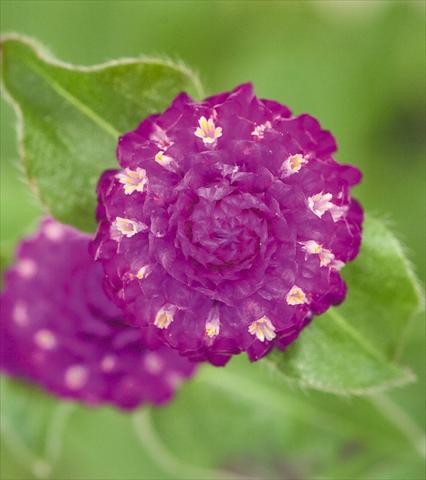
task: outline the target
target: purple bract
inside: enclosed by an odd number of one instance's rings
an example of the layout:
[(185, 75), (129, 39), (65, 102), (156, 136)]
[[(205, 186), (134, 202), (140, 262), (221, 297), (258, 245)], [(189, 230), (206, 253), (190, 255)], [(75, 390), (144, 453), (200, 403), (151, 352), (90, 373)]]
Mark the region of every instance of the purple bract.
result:
[(195, 365), (172, 350), (160, 344), (156, 351), (148, 351), (142, 342), (140, 330), (123, 325), (119, 311), (105, 295), (102, 289), (102, 268), (93, 262), (88, 253), (89, 236), (49, 219), (45, 219), (34, 236), (23, 241), (19, 246), (16, 264), (6, 272), (6, 287), (1, 296), (1, 317), (0, 369), (7, 374), (36, 382), (55, 394), (74, 399), (93, 405), (108, 403), (124, 408), (133, 408), (145, 402), (159, 404), (171, 399), (178, 385), (194, 372)]
[(91, 252), (103, 264), (108, 292), (114, 302), (124, 310), (127, 321), (141, 328), (144, 338), (158, 337), (166, 344), (193, 360), (208, 360), (217, 365), (223, 364), (233, 355), (246, 350), (251, 360), (259, 359), (275, 346), (283, 349), (295, 339), (314, 314), (321, 313), (344, 299), (345, 285), (339, 273), (340, 268), (358, 254), (361, 237), (362, 209), (350, 195), (350, 187), (360, 182), (361, 172), (352, 166), (338, 164), (331, 155), (337, 150), (335, 140), (329, 132), (322, 130), (317, 120), (308, 115), (293, 116), (288, 108), (274, 101), (257, 99), (249, 83), (227, 92), (196, 103), (185, 94), (179, 95), (165, 112), (145, 119), (136, 129), (120, 138), (117, 153), (122, 170), (105, 172), (98, 185), (98, 231)]

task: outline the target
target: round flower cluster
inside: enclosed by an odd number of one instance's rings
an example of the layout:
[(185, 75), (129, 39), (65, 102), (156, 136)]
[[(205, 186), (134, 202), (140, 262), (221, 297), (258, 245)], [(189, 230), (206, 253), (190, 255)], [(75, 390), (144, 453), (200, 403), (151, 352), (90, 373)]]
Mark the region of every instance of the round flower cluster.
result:
[(345, 285), (339, 273), (342, 266), (358, 254), (361, 237), (362, 210), (350, 194), (351, 187), (360, 181), (360, 172), (352, 166), (338, 164), (332, 156), (336, 149), (335, 140), (329, 132), (322, 130), (317, 120), (308, 115), (293, 116), (288, 108), (274, 101), (257, 99), (249, 83), (230, 91), (196, 103), (185, 94), (179, 95), (165, 112), (145, 119), (136, 129), (120, 138), (117, 152), (121, 170), (105, 172), (98, 185), (98, 232), (92, 247), (92, 255), (103, 264), (108, 292), (114, 302), (123, 309), (127, 321), (141, 328), (144, 337), (158, 337), (166, 344), (194, 360), (207, 360), (221, 366), (233, 355), (246, 350), (251, 360), (258, 360), (276, 346), (282, 349), (294, 340), (312, 317), (341, 302), (345, 295)]
[(102, 268), (93, 262), (88, 253), (89, 236), (49, 219), (44, 219), (35, 235), (20, 244), (15, 265), (6, 272), (6, 287), (1, 296), (1, 317), (0, 370), (10, 375), (36, 382), (55, 394), (79, 400), (92, 405), (108, 403), (124, 408), (133, 408), (144, 402), (159, 404), (171, 399), (178, 385), (194, 372), (195, 365), (168, 348), (161, 345), (156, 351), (149, 351), (143, 346), (140, 330), (123, 325), (119, 311), (105, 295), (102, 289)]

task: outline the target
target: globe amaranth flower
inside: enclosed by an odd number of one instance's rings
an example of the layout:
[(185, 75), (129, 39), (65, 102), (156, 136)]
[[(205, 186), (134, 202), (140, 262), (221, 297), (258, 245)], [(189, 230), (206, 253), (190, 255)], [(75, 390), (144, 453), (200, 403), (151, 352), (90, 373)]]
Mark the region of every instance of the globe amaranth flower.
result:
[(36, 382), (48, 390), (58, 395), (75, 399), (94, 405), (108, 403), (124, 408), (133, 408), (144, 402), (158, 404), (171, 399), (177, 386), (194, 372), (194, 364), (163, 345), (154, 351), (148, 351), (143, 344), (140, 331), (123, 324), (119, 311), (104, 294), (102, 287), (102, 268), (91, 259), (88, 253), (89, 236), (49, 219), (44, 219), (35, 235), (20, 244), (15, 265), (6, 272), (6, 288), (1, 296), (1, 317), (0, 369), (7, 374)]
[(245, 84), (228, 93), (224, 93), (196, 103), (185, 94), (179, 95), (164, 113), (147, 118), (136, 129), (120, 138), (117, 151), (121, 170), (105, 172), (98, 184), (98, 231), (91, 252), (103, 264), (109, 295), (126, 313), (127, 321), (140, 327), (144, 336), (159, 336), (164, 343), (193, 359), (209, 361), (218, 365), (224, 364), (232, 355), (246, 350), (251, 360), (259, 359), (275, 346), (283, 349), (296, 338), (312, 317), (341, 302), (345, 295), (345, 285), (339, 273), (342, 266), (358, 254), (361, 236), (362, 210), (350, 194), (351, 187), (360, 181), (361, 174), (355, 167), (339, 164), (331, 157), (336, 150), (335, 140), (329, 132), (322, 130), (317, 120), (308, 115), (293, 116), (288, 108), (274, 101), (257, 99), (250, 84)]

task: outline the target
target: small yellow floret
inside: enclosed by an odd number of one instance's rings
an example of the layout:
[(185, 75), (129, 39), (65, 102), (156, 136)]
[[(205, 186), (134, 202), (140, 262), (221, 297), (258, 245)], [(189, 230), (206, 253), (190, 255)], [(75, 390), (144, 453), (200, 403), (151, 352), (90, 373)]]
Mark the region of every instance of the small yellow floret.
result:
[(194, 133), (195, 136), (203, 140), (205, 145), (216, 143), (215, 142), (218, 138), (222, 136), (222, 127), (216, 127), (213, 119), (211, 118), (207, 120), (203, 115), (199, 120), (199, 127), (197, 127)]
[[(144, 225), (139, 222), (128, 219), (121, 217), (117, 217), (113, 223), (113, 230), (118, 232), (120, 234), (129, 238), (133, 236), (143, 230)], [(115, 234), (113, 236), (115, 239)]]
[(146, 170), (138, 167), (135, 171), (127, 168), (123, 171), (119, 172), (116, 176), (120, 183), (124, 185), (124, 191), (126, 195), (129, 195), (136, 191), (143, 192), (148, 182), (148, 179), (146, 174)]
[(301, 154), (295, 154), (288, 157), (283, 163), (281, 169), (284, 175), (285, 176), (289, 176), (298, 173), (301, 169), (304, 164), (308, 163), (308, 160)]
[(324, 193), (320, 192), (320, 193), (314, 195), (308, 198), (308, 206), (312, 212), (320, 218), (324, 215), (325, 212), (331, 209), (336, 206), (331, 202), (333, 197), (331, 193)]
[(259, 341), (264, 342), (266, 338), (266, 340), (271, 341), (276, 337), (275, 328), (271, 321), (267, 316), (263, 316), (250, 324), (248, 330), (250, 334), (256, 336)]
[(220, 329), (220, 325), (219, 318), (216, 316), (212, 317), (214, 318), (209, 319), (206, 323), (205, 327), (205, 331), (206, 335), (210, 338), (216, 337), (219, 333)]
[(52, 350), (56, 347), (57, 343), (57, 341), (55, 336), (50, 330), (44, 329), (42, 329), (37, 331), (34, 337), (34, 341), (38, 347), (44, 350)]
[(252, 136), (256, 137), (260, 140), (264, 138), (264, 133), (266, 129), (268, 129), (272, 128), (272, 124), (268, 121), (267, 120), (264, 124), (260, 124), (255, 127), (251, 133)]
[(163, 150), (162, 152), (161, 149), (155, 156), (155, 161), (160, 165), (166, 168), (170, 165), (173, 160), (171, 156), (165, 155)]
[(144, 279), (145, 278), (149, 275), (150, 271), (150, 267), (148, 265), (144, 265), (146, 266), (141, 267), (136, 274), (136, 277), (140, 280)]
[(163, 306), (157, 313), (154, 323), (155, 326), (160, 329), (164, 329), (168, 328), (171, 323), (173, 322), (174, 318), (174, 313), (175, 309), (174, 307), (169, 305), (170, 306)]
[(297, 305), (308, 303), (307, 297), (306, 296), (303, 290), (299, 287), (295, 285), (290, 289), (290, 290), (287, 295), (286, 298), (287, 303), (292, 306)]

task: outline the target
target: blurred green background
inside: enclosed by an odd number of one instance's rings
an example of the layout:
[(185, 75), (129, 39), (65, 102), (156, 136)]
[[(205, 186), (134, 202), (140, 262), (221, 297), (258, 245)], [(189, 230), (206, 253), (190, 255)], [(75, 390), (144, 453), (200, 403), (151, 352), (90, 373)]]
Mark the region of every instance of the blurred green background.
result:
[[(310, 112), (335, 134), (339, 147), (338, 160), (360, 166), (365, 178), (355, 193), (367, 210), (390, 219), (404, 244), (420, 278), (425, 280), (425, 134), (425, 14), (423, 1), (223, 1), (63, 1), (1, 0), (1, 33), (16, 31), (38, 38), (61, 60), (79, 64), (94, 64), (122, 56), (157, 55), (180, 59), (199, 72), (207, 94), (233, 88), (240, 82), (253, 81), (258, 96), (276, 99), (290, 106), (296, 114)], [(317, 479), (424, 479), (424, 463), (401, 432), (404, 428), (393, 427), (377, 419), (377, 408), (364, 400), (337, 400), (326, 395), (306, 393), (287, 388), (276, 401), (276, 411), (270, 412), (267, 404), (241, 404), (238, 398), (226, 399), (210, 385), (203, 399), (203, 379), (187, 387), (177, 403), (154, 419), (170, 450), (190, 463), (230, 469), (243, 475), (256, 474), (262, 478)], [(127, 419), (107, 410), (92, 415), (101, 416), (104, 427), (101, 444), (96, 443), (97, 428), (90, 423), (88, 411), (80, 410), (66, 435), (67, 453), (55, 478), (153, 478), (173, 476), (154, 464), (127, 433), (116, 433)], [(40, 210), (19, 178), (14, 113), (3, 100), (1, 106), (1, 241), (11, 244), (30, 231)], [(424, 429), (424, 322), (418, 322), (404, 361), (419, 375), (418, 383), (391, 394), (415, 422), (413, 429)], [(21, 462), (8, 453), (2, 456), (2, 478), (30, 478)], [(209, 404), (208, 416), (217, 411), (217, 418), (204, 418), (197, 397)], [(92, 444), (91, 456), (77, 441), (84, 434)], [(257, 384), (263, 375), (252, 367), (247, 377)], [(275, 383), (271, 381), (265, 388), (274, 399)], [(248, 369), (242, 360), (233, 370)], [(79, 467), (74, 464), (70, 452), (78, 456)], [(211, 402), (218, 402), (212, 411)]]

